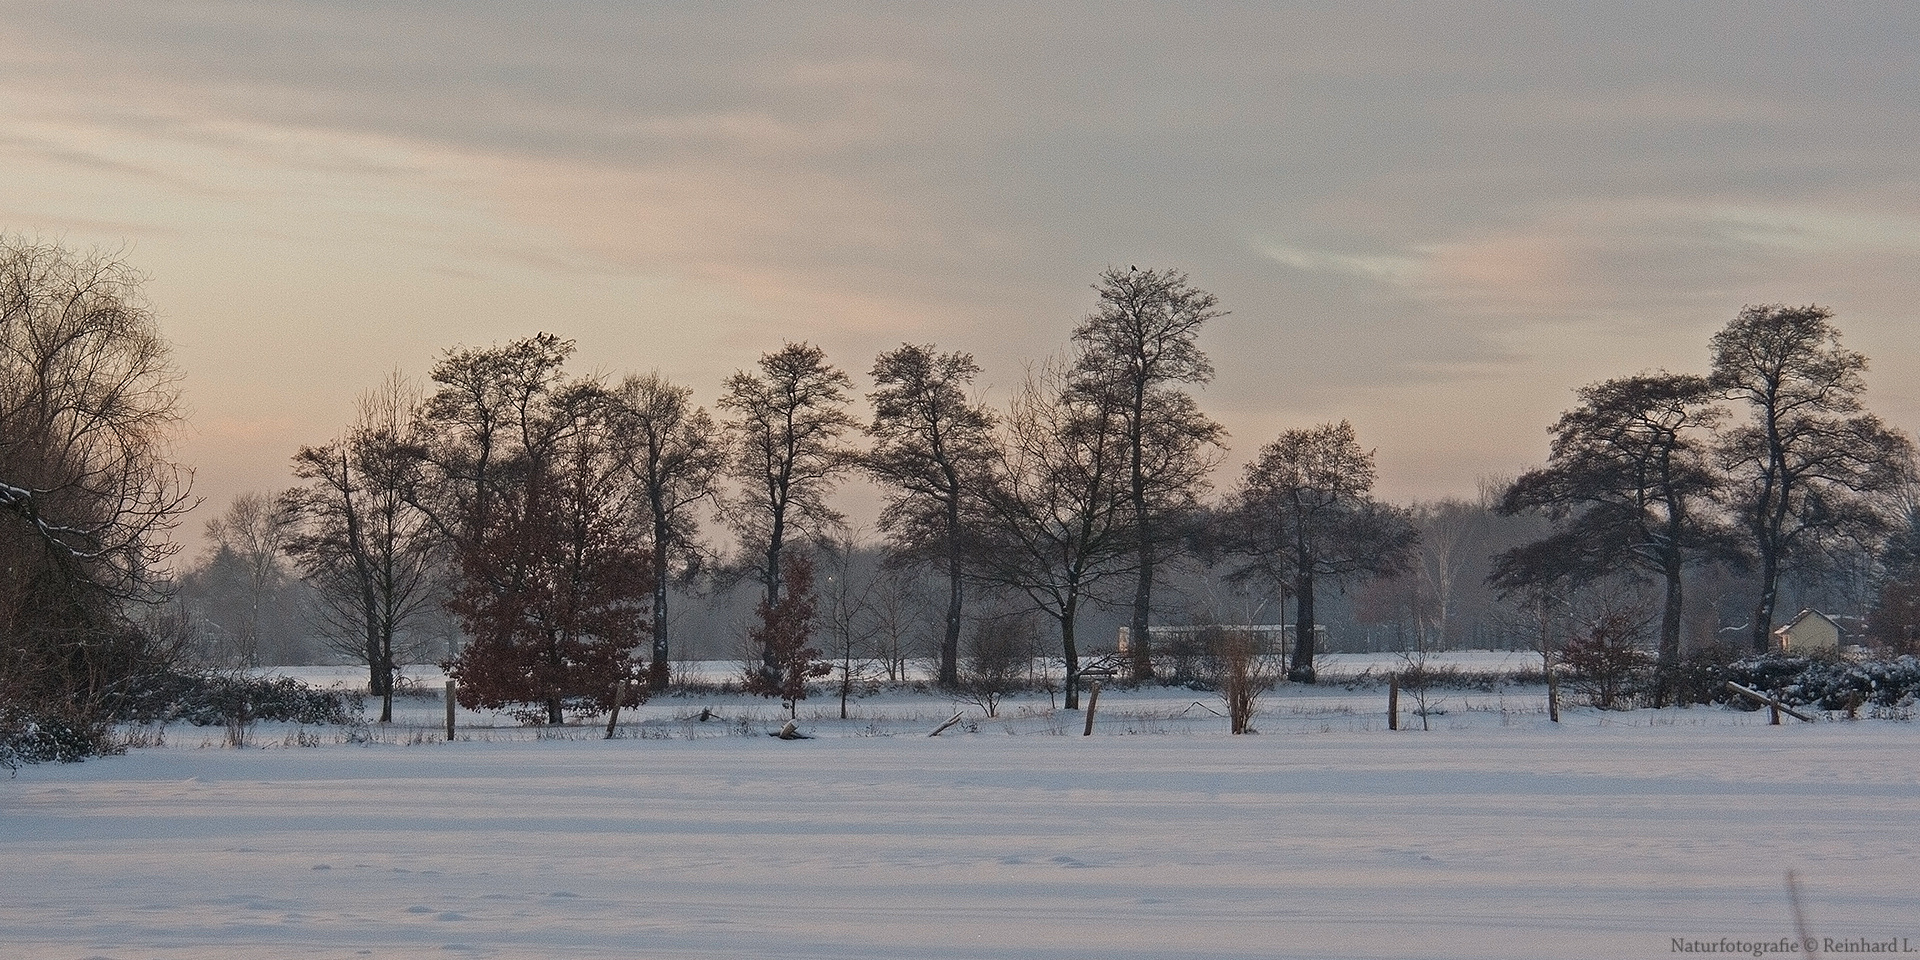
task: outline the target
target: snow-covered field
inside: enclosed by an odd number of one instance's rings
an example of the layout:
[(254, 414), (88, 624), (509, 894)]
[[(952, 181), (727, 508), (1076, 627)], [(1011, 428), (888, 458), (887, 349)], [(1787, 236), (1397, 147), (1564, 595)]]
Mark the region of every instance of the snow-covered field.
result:
[(858, 700), (848, 722), (825, 700), (803, 703), (800, 742), (767, 738), (778, 711), (765, 703), (691, 697), (655, 700), (611, 742), (586, 727), (546, 737), (465, 714), (460, 741), (440, 740), (437, 701), (404, 700), (403, 721), (356, 744), (334, 729), (255, 728), (249, 748), (224, 747), (221, 729), (169, 728), (165, 745), (78, 765), (28, 767), (0, 785), (0, 956), (31, 958), (515, 957), (1189, 958), (1654, 957), (1779, 945), (1796, 935), (1784, 877), (1796, 871), (1814, 938), (1920, 941), (1920, 723), (1875, 720), (1766, 727), (1764, 715), (1715, 709), (1603, 714), (1582, 708), (1548, 724), (1536, 689), (1442, 694), (1429, 730), (1386, 730), (1382, 689), (1326, 687), (1269, 694), (1257, 736), (1228, 737), (1214, 699), (1185, 690), (1103, 693), (1094, 737), (1080, 737), (1080, 714), (1049, 714), (1045, 695), (1004, 703), (1005, 720), (976, 719), (931, 740), (924, 734), (959, 707), (935, 696), (889, 693)]

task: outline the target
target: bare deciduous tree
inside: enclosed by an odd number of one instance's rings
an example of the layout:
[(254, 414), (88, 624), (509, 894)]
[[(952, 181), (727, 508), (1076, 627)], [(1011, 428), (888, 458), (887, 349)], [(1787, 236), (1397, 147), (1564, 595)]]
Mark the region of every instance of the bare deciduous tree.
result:
[(1215, 626), (1202, 629), (1201, 643), (1205, 653), (1206, 671), (1227, 705), (1231, 734), (1238, 735), (1257, 733), (1252, 724), (1260, 697), (1275, 686), (1283, 673), (1278, 658), (1261, 649), (1258, 638), (1249, 630)]
[(874, 679), (875, 641), (880, 632), (876, 603), (882, 576), (877, 548), (863, 548), (858, 532), (850, 531), (829, 539), (816, 553), (817, 617), (821, 641), (836, 681), (841, 719), (849, 718), (849, 704), (856, 690)]
[(1128, 453), (1122, 430), (1119, 399), (1112, 391), (1083, 389), (1057, 364), (1050, 364), (1028, 378), (1006, 419), (992, 482), (979, 504), (981, 547), (974, 575), (991, 585), (1020, 592), (1058, 625), (1066, 671), (1066, 709), (1079, 709), (1080, 663), (1076, 627), (1080, 616), (1104, 582), (1129, 572), (1139, 544), (1132, 534), (1127, 478)]
[(871, 374), (877, 387), (869, 396), (875, 413), (868, 431), (876, 445), (864, 460), (868, 472), (891, 491), (881, 522), (901, 556), (936, 562), (946, 577), (948, 595), (936, 680), (947, 688), (958, 682), (957, 662), (962, 624), (967, 542), (963, 520), (971, 513), (969, 502), (983, 486), (992, 461), (994, 415), (966, 395), (978, 368), (968, 353), (937, 353), (932, 346), (906, 345), (878, 356)]
[(983, 618), (977, 621), (967, 642), (960, 672), (960, 681), (954, 692), (959, 699), (979, 706), (991, 717), (996, 717), (1001, 700), (1020, 687), (1030, 673), (1038, 645), (1034, 624), (1027, 615), (1015, 614)]
[(140, 287), (144, 278), (114, 255), (74, 252), (56, 244), (0, 236), (0, 700), (39, 705), (76, 718), (90, 718), (130, 680), (156, 664), (160, 652), (129, 614), (128, 602), (155, 599), (163, 562), (178, 549), (167, 536), (192, 503), (185, 473), (171, 458), (170, 441), (179, 420), (177, 374)]
[(286, 581), (288, 573), (281, 559), (291, 533), (273, 497), (259, 491), (237, 495), (223, 513), (207, 522), (205, 532), (216, 553), (223, 551), (233, 559), (243, 577), (243, 602), (238, 620), (229, 629), (236, 659), (241, 666), (259, 667), (263, 624), (266, 619), (262, 612)]
[(1872, 536), (1889, 528), (1894, 505), (1890, 497), (1913, 473), (1912, 441), (1862, 409), (1867, 357), (1843, 347), (1829, 310), (1816, 306), (1792, 307), (1776, 304), (1747, 307), (1712, 339), (1712, 386), (1750, 409), (1751, 420), (1723, 433), (1719, 453), (1732, 482), (1731, 504), (1758, 560), (1759, 592), (1749, 627), (1752, 646), (1758, 653), (1770, 647), (1780, 577), (1795, 566), (1812, 560), (1831, 541)]
[(287, 533), (285, 548), (315, 592), (334, 647), (368, 666), (370, 692), (382, 699), (380, 722), (391, 722), (394, 675), (407, 660), (422, 653), (407, 642), (410, 629), (433, 613), (441, 597), (442, 540), (427, 514), (416, 506), (419, 487), (425, 482), (415, 416), (422, 400), (418, 388), (396, 372), (378, 388), (360, 397), (356, 421), (339, 439), (318, 447), (302, 447), (294, 457), (294, 474), (306, 483), (282, 494), (279, 509)]
[(648, 680), (651, 689), (663, 690), (669, 679), (670, 654), (668, 592), (676, 568), (690, 573), (698, 564), (697, 520), (689, 514), (695, 504), (715, 498), (715, 484), (725, 464), (725, 451), (713, 421), (704, 409), (692, 406), (690, 389), (673, 385), (656, 372), (644, 377), (628, 377), (613, 394), (615, 431), (621, 438), (622, 460), (643, 498), (654, 554), (653, 572), (652, 651)]
[[(730, 506), (729, 517), (744, 547), (757, 555), (756, 574), (763, 587), (763, 606), (775, 610), (781, 598), (782, 554), (790, 538), (823, 534), (842, 518), (826, 504), (826, 495), (835, 487), (843, 471), (855, 464), (856, 456), (844, 443), (845, 434), (857, 425), (845, 409), (851, 381), (846, 374), (829, 364), (822, 349), (807, 343), (787, 343), (781, 350), (761, 356), (758, 373), (740, 371), (729, 377), (720, 406), (733, 414), (726, 427), (732, 449), (731, 472), (742, 488)], [(771, 686), (781, 683), (781, 669), (771, 645), (762, 648), (762, 678)]]
[(928, 585), (919, 578), (914, 568), (886, 564), (880, 569), (870, 600), (873, 631), (873, 654), (888, 682), (897, 683), (909, 678), (909, 660), (925, 655), (934, 638), (935, 604)]
[(1360, 448), (1351, 425), (1344, 421), (1311, 429), (1286, 431), (1266, 446), (1249, 466), (1234, 496), (1233, 514), (1242, 537), (1236, 548), (1253, 559), (1250, 569), (1290, 583), (1296, 606), (1294, 656), (1287, 675), (1296, 682), (1313, 682), (1316, 675), (1316, 589), (1322, 582), (1392, 574), (1407, 563), (1419, 536), (1406, 511), (1375, 502), (1370, 495), (1375, 473), (1372, 453)]
[[(1703, 509), (1720, 490), (1723, 474), (1709, 461), (1705, 434), (1724, 416), (1706, 379), (1696, 376), (1658, 373), (1605, 381), (1579, 389), (1580, 405), (1556, 421), (1548, 466), (1523, 474), (1506, 492), (1500, 509), (1507, 514), (1539, 509), (1556, 524), (1545, 542), (1562, 544), (1556, 553), (1573, 559), (1580, 574), (1597, 577), (1621, 571), (1636, 577), (1658, 577), (1665, 591), (1659, 643), (1660, 685), (1654, 702), (1664, 705), (1667, 688), (1679, 661), (1685, 568), (1725, 550), (1720, 523)], [(1538, 555), (1539, 547), (1521, 547), (1500, 557), (1502, 582), (1518, 583), (1531, 574), (1512, 561)]]
[(1081, 351), (1074, 372), (1085, 388), (1113, 392), (1126, 454), (1125, 483), (1135, 555), (1132, 565), (1135, 581), (1130, 623), (1133, 676), (1139, 680), (1153, 676), (1152, 653), (1148, 634), (1157, 564), (1162, 555), (1179, 535), (1162, 518), (1194, 502), (1216, 460), (1225, 430), (1202, 414), (1179, 386), (1211, 381), (1212, 366), (1196, 341), (1205, 322), (1223, 315), (1213, 295), (1192, 286), (1182, 271), (1109, 267), (1096, 285), (1100, 305), (1073, 332)]

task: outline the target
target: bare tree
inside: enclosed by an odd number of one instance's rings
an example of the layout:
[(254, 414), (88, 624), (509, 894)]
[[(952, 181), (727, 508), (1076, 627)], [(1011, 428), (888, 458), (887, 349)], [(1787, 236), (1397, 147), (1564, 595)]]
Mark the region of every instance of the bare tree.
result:
[(628, 377), (613, 394), (615, 433), (623, 437), (622, 456), (626, 469), (639, 488), (648, 521), (654, 555), (653, 571), (652, 650), (648, 681), (652, 690), (664, 689), (669, 679), (670, 656), (668, 590), (676, 568), (689, 573), (699, 565), (698, 520), (690, 514), (692, 506), (716, 498), (716, 482), (726, 462), (725, 451), (713, 421), (704, 409), (691, 405), (692, 390), (672, 384), (656, 372), (644, 377)]
[(259, 667), (264, 607), (270, 605), (289, 575), (281, 559), (291, 533), (273, 497), (265, 493), (251, 492), (237, 495), (224, 513), (208, 521), (205, 529), (206, 537), (216, 551), (224, 551), (233, 558), (243, 576), (244, 602), (239, 620), (230, 630), (240, 665)]
[(1222, 314), (1213, 295), (1192, 286), (1182, 271), (1108, 267), (1094, 288), (1100, 293), (1097, 310), (1077, 327), (1072, 337), (1081, 350), (1074, 372), (1086, 387), (1114, 392), (1126, 454), (1126, 488), (1135, 553), (1132, 568), (1136, 579), (1130, 621), (1132, 668), (1136, 680), (1154, 675), (1148, 630), (1159, 555), (1177, 540), (1178, 532), (1162, 522), (1163, 516), (1193, 503), (1213, 466), (1226, 431), (1202, 414), (1179, 386), (1211, 381), (1213, 369), (1196, 342), (1201, 327)]
[(930, 346), (905, 345), (878, 357), (871, 373), (877, 388), (869, 397), (875, 414), (868, 430), (876, 445), (863, 461), (868, 472), (891, 491), (880, 521), (901, 556), (936, 562), (946, 577), (948, 594), (937, 676), (939, 684), (951, 688), (958, 680), (958, 654), (962, 624), (967, 543), (963, 519), (971, 513), (968, 502), (982, 487), (993, 457), (994, 414), (969, 398), (966, 391), (979, 371), (970, 354), (939, 354)]
[(1863, 539), (1883, 532), (1891, 526), (1892, 495), (1912, 475), (1913, 447), (1908, 437), (1861, 410), (1867, 357), (1843, 347), (1830, 311), (1818, 306), (1792, 307), (1776, 304), (1747, 307), (1712, 339), (1712, 386), (1750, 409), (1751, 420), (1723, 433), (1719, 456), (1732, 481), (1730, 501), (1758, 561), (1759, 593), (1749, 626), (1754, 651), (1768, 650), (1782, 573), (1814, 559), (1827, 544), (1848, 538)]
[(870, 600), (873, 623), (873, 653), (888, 682), (901, 682), (909, 678), (909, 660), (923, 655), (933, 634), (934, 602), (927, 585), (918, 576), (915, 568), (889, 564), (881, 566)]
[(841, 719), (849, 717), (849, 702), (856, 690), (873, 679), (875, 639), (880, 633), (876, 604), (881, 573), (874, 548), (863, 549), (857, 532), (850, 531), (828, 539), (816, 553), (816, 606), (820, 639), (837, 680)]
[(380, 722), (391, 722), (394, 678), (398, 669), (417, 652), (406, 642), (411, 628), (435, 612), (441, 598), (442, 542), (428, 515), (416, 505), (424, 468), (415, 417), (422, 400), (418, 388), (396, 372), (379, 387), (359, 398), (357, 419), (341, 438), (319, 447), (302, 447), (294, 457), (294, 474), (306, 483), (281, 495), (278, 521), (286, 532), (285, 549), (315, 591), (334, 646), (368, 666), (370, 692), (382, 699)]
[(105, 703), (159, 661), (161, 652), (130, 614), (129, 602), (157, 599), (162, 563), (177, 550), (168, 535), (193, 502), (185, 473), (171, 458), (170, 441), (179, 420), (176, 370), (140, 288), (144, 278), (117, 257), (0, 236), (0, 701), (43, 707), (91, 723)]
[(427, 470), (415, 492), (414, 504), (427, 513), (444, 538), (453, 543), (470, 540), (488, 528), (494, 499), (504, 490), (514, 489), (553, 457), (553, 448), (581, 425), (588, 410), (604, 405), (606, 390), (592, 378), (569, 379), (563, 367), (576, 345), (552, 334), (540, 333), (533, 337), (484, 348), (450, 348), (429, 374), (438, 387), (420, 407), (418, 436)]
[(176, 370), (140, 289), (143, 278), (123, 262), (103, 254), (78, 254), (61, 247), (8, 238), (0, 241), (0, 507), (27, 537), (40, 543), (49, 562), (108, 598), (136, 598), (152, 588), (159, 564), (178, 549), (166, 536), (192, 504), (180, 468), (168, 458), (168, 443), (179, 420)]
[(1304, 430), (1289, 430), (1265, 446), (1247, 469), (1235, 494), (1233, 512), (1242, 536), (1237, 549), (1252, 558), (1251, 570), (1290, 581), (1296, 607), (1294, 656), (1288, 672), (1289, 680), (1312, 683), (1316, 675), (1316, 588), (1324, 582), (1389, 575), (1407, 564), (1419, 536), (1406, 511), (1372, 501), (1370, 494), (1375, 475), (1372, 453), (1359, 447), (1352, 426), (1344, 421)]
[(1492, 518), (1487, 505), (1452, 499), (1429, 502), (1412, 507), (1413, 519), (1419, 532), (1419, 545), (1415, 570), (1425, 602), (1418, 604), (1416, 612), (1418, 629), (1444, 646), (1454, 640), (1454, 618), (1461, 590), (1467, 581), (1463, 573), (1483, 560), (1472, 553), (1486, 543), (1486, 532)]
[(993, 480), (979, 504), (982, 545), (974, 574), (988, 584), (1020, 592), (1058, 625), (1066, 668), (1066, 709), (1078, 709), (1080, 669), (1076, 624), (1105, 581), (1130, 572), (1130, 560), (1137, 555), (1127, 494), (1127, 453), (1118, 399), (1111, 391), (1083, 389), (1056, 363), (1028, 377), (1005, 422)]
[[(842, 520), (825, 502), (844, 470), (856, 463), (856, 454), (844, 445), (844, 435), (856, 425), (845, 409), (851, 381), (846, 374), (829, 364), (822, 349), (807, 343), (787, 343), (781, 350), (761, 356), (758, 373), (740, 371), (728, 378), (720, 406), (733, 414), (726, 427), (732, 449), (731, 472), (742, 488), (730, 507), (730, 519), (743, 545), (759, 557), (755, 572), (763, 587), (763, 606), (769, 610), (778, 610), (782, 587), (782, 553), (791, 537), (822, 533)], [(779, 685), (782, 668), (771, 645), (762, 645), (762, 673), (767, 684)]]
[(1209, 677), (1219, 690), (1227, 706), (1231, 734), (1238, 735), (1257, 733), (1252, 724), (1260, 697), (1275, 686), (1282, 674), (1277, 658), (1262, 650), (1257, 638), (1251, 631), (1218, 626), (1204, 628), (1201, 638)]
[(1580, 406), (1564, 414), (1551, 429), (1554, 436), (1548, 466), (1523, 474), (1506, 492), (1500, 510), (1509, 514), (1537, 508), (1556, 523), (1543, 548), (1531, 545), (1510, 550), (1499, 559), (1502, 579), (1517, 582), (1530, 574), (1515, 563), (1560, 543), (1558, 555), (1570, 558), (1579, 574), (1595, 577), (1623, 571), (1632, 575), (1658, 577), (1665, 590), (1659, 644), (1660, 684), (1655, 703), (1661, 706), (1679, 661), (1685, 567), (1723, 553), (1726, 546), (1719, 523), (1702, 509), (1719, 491), (1723, 476), (1709, 460), (1704, 436), (1724, 415), (1704, 377), (1659, 373), (1605, 381), (1579, 389)]
[(984, 617), (976, 621), (962, 661), (959, 685), (953, 689), (958, 699), (979, 706), (991, 717), (996, 717), (1001, 700), (1020, 687), (1031, 671), (1037, 647), (1037, 633), (1028, 614)]

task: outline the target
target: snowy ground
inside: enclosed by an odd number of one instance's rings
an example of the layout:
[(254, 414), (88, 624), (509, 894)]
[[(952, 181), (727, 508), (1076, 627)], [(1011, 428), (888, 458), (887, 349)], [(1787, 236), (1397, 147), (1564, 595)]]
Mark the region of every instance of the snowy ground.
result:
[[(1676, 956), (1686, 944), (1771, 944), (1795, 935), (1784, 876), (1798, 872), (1814, 938), (1920, 941), (1920, 723), (1875, 720), (1766, 727), (1763, 715), (1713, 709), (1605, 714), (1574, 709), (1559, 726), (1546, 722), (1537, 689), (1445, 694), (1428, 730), (1386, 731), (1382, 689), (1327, 687), (1270, 694), (1257, 736), (1230, 738), (1211, 698), (1184, 690), (1103, 693), (1095, 736), (1080, 737), (1080, 714), (1049, 714), (1044, 695), (1003, 705), (1004, 720), (977, 719), (932, 740), (924, 734), (958, 707), (938, 697), (888, 693), (860, 700), (848, 722), (822, 701), (802, 704), (803, 742), (769, 739), (775, 709), (738, 700), (663, 698), (610, 742), (586, 728), (546, 737), (465, 714), (460, 741), (439, 740), (437, 701), (406, 700), (401, 722), (360, 744), (331, 729), (256, 728), (247, 749), (222, 746), (223, 730), (170, 727), (164, 746), (78, 765), (28, 767), (0, 785), (0, 938), (5, 956), (31, 958), (511, 957), (1130, 958), (1577, 958)], [(691, 720), (706, 705), (725, 719)]]

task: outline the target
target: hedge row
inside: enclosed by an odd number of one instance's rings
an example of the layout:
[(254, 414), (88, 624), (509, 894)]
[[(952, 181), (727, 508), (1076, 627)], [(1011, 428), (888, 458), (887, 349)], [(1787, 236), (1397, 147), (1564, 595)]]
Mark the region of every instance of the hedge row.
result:
[[(1910, 709), (1920, 697), (1920, 659), (1907, 654), (1893, 659), (1857, 661), (1775, 655), (1745, 657), (1725, 667), (1727, 679), (1769, 694), (1788, 704), (1851, 713), (1868, 706), (1889, 709)], [(1723, 689), (1715, 699), (1730, 703), (1735, 696)]]

